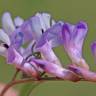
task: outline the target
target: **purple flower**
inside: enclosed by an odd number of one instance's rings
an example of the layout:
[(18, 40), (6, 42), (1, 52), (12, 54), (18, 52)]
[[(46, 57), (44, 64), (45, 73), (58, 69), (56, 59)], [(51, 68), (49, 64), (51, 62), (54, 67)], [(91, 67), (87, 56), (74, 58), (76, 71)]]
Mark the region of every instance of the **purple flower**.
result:
[[(62, 67), (62, 66), (58, 58), (52, 49), (54, 47), (56, 47), (63, 44), (62, 28), (62, 26), (64, 30), (63, 22), (59, 22), (55, 23), (55, 22), (51, 17), (50, 15), (46, 13), (41, 13), (43, 14), (37, 13), (36, 15), (25, 21), (21, 18), (20, 17), (16, 17), (13, 22), (10, 14), (9, 13), (5, 13), (2, 18), (2, 22), (4, 31), (2, 29), (0, 35), (1, 44), (5, 48), (2, 49), (2, 47), (1, 45), (0, 47), (1, 48), (0, 52), (3, 53), (3, 50), (5, 54), (3, 55), (6, 57), (7, 61), (8, 64), (12, 64), (15, 65), (16, 68), (18, 68), (25, 73), (34, 77), (38, 77), (40, 72), (42, 72), (42, 70), (52, 75), (63, 79), (74, 80), (77, 78), (76, 74), (75, 74), (68, 70)], [(34, 54), (39, 51), (39, 52), (41, 56), (39, 60)], [(28, 43), (29, 45), (25, 48), (22, 47), (22, 45)], [(78, 26), (80, 27), (79, 24)], [(76, 47), (77, 49), (77, 46)]]
[(24, 59), (24, 58), (18, 51), (17, 52), (15, 48), (11, 46), (8, 50), (6, 57), (7, 55), (7, 62), (8, 64), (12, 64), (17, 68), (18, 68), (22, 71), (26, 73), (28, 76), (32, 76), (36, 78), (38, 78), (39, 74), (39, 68), (36, 64), (35, 62), (31, 61), (31, 62)]
[[(3, 29), (0, 29), (0, 54), (4, 56), (5, 56), (6, 53), (8, 48), (12, 45), (14, 45), (14, 47), (19, 48), (23, 41), (23, 36), (22, 32), (17, 33), (13, 32), (17, 29), (16, 28), (12, 20), (10, 13), (6, 12), (5, 12), (2, 17), (2, 25)], [(20, 28), (20, 26), (22, 22), (23, 24), (23, 20), (21, 23), (21, 21), (20, 17), (16, 17), (15, 19), (15, 25), (17, 22), (16, 21), (18, 21), (18, 24), (17, 24)], [(15, 33), (15, 38), (14, 36)]]
[(82, 54), (83, 43), (87, 33), (88, 27), (87, 29), (87, 24), (85, 22), (81, 21), (75, 25), (72, 25), (68, 23), (66, 23), (63, 25), (62, 34), (64, 48), (70, 58), (71, 58), (72, 62), (73, 63), (74, 63), (80, 66), (88, 69), (88, 64), (87, 66), (86, 62), (83, 57)]
[(78, 76), (75, 75), (77, 74), (72, 73), (72, 71), (66, 69), (60, 66), (58, 66), (58, 65), (51, 62), (49, 62), (45, 60), (36, 59), (32, 59), (32, 61), (33, 61), (39, 66), (40, 66), (43, 70), (51, 75), (55, 76), (62, 79), (67, 80), (78, 81), (79, 80)]
[(37, 43), (37, 39), (38, 41), (40, 37), (41, 37), (42, 33), (46, 31), (48, 29), (56, 23), (53, 22), (55, 22), (52, 18), (51, 20), (51, 16), (47, 13), (37, 13), (37, 14), (33, 16), (29, 19), (24, 22), (16, 31), (15, 29), (16, 35), (18, 32), (22, 32), (24, 36), (24, 43), (23, 41), (24, 45), (26, 43), (32, 42), (30, 41), (35, 40)]
[(36, 50), (40, 51), (43, 56), (45, 59), (58, 65), (61, 66), (61, 64), (58, 58), (55, 54), (52, 48), (63, 44), (63, 41), (61, 37), (62, 37), (61, 31), (62, 31), (63, 22), (59, 22), (55, 24), (50, 28), (43, 33), (40, 39), (37, 43), (36, 46)]

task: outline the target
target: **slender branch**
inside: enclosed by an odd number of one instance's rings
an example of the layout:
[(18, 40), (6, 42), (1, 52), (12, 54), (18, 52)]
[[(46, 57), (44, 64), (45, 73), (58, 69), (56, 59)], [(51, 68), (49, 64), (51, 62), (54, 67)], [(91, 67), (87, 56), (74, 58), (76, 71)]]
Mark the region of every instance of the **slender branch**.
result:
[[(27, 83), (30, 82), (34, 82), (32, 81), (38, 82), (51, 81), (67, 81), (67, 79), (63, 79), (55, 77), (43, 77), (38, 80), (38, 79), (29, 78), (27, 79), (15, 80), (6, 85), (4, 89), (2, 91), (0, 95), (0, 96), (4, 96), (4, 95), (9, 88), (17, 84)], [(89, 79), (83, 78), (82, 78), (76, 82), (81, 81), (85, 81), (96, 82), (96, 80), (93, 81)], [(72, 82), (74, 82), (73, 80)], [(71, 80), (70, 79), (70, 81), (71, 81)]]
[(25, 83), (35, 81), (36, 82), (40, 81), (38, 82), (43, 81), (59, 81), (57, 80), (63, 81), (65, 79), (61, 79), (54, 77), (49, 77), (45, 78), (47, 77), (43, 77), (39, 80), (31, 78), (26, 79), (18, 80), (13, 81), (6, 85), (4, 89), (2, 91), (0, 95), (0, 96), (4, 96), (4, 95), (9, 88), (17, 84)]
[[(38, 82), (42, 81), (40, 82), (47, 81), (65, 81), (63, 80), (68, 81), (65, 79), (63, 79), (55, 77), (44, 77), (40, 78), (40, 80), (31, 78), (26, 79), (18, 80), (13, 81), (6, 85), (4, 89), (2, 91), (0, 95), (0, 96), (4, 96), (4, 95), (9, 88), (17, 84), (19, 84), (31, 82), (36, 81), (34, 82)], [(85, 79), (81, 78), (83, 79), (78, 80), (81, 81), (90, 81)], [(93, 82), (92, 80), (91, 82)], [(70, 79), (70, 81), (71, 81), (71, 80)], [(74, 81), (73, 80), (73, 82), (74, 82)], [(95, 82), (96, 82), (96, 81), (95, 80)]]
[(13, 76), (13, 77), (11, 81), (14, 81), (15, 80), (17, 76), (20, 71), (20, 69), (16, 69), (16, 71), (14, 75)]

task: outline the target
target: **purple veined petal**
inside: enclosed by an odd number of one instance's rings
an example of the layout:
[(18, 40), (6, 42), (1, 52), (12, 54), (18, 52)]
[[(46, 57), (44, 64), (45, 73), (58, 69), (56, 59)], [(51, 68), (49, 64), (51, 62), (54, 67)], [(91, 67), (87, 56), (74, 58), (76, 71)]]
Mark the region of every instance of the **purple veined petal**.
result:
[(96, 41), (92, 43), (91, 46), (91, 50), (93, 55), (96, 61)]
[(15, 53), (13, 49), (14, 48), (9, 48), (8, 51), (7, 56), (7, 60), (8, 64), (11, 63), (13, 63), (15, 58)]
[(9, 48), (8, 49), (7, 56), (7, 60), (8, 64), (14, 64), (21, 65), (22, 61), (23, 61), (23, 57), (12, 47), (11, 47)]
[(12, 35), (11, 40), (11, 45), (15, 47), (13, 48), (19, 49), (22, 45), (24, 41), (24, 36), (22, 32), (18, 32), (17, 34), (16, 31), (14, 35)]
[(73, 30), (74, 26), (72, 26), (72, 25), (68, 23), (64, 23), (64, 24), (62, 28), (62, 34), (63, 42), (67, 48), (67, 44), (68, 46), (70, 42), (71, 42)]
[(4, 31), (9, 35), (10, 35), (14, 32), (15, 28), (15, 27), (12, 20), (11, 15), (9, 12), (5, 12), (2, 17), (2, 23)]
[(47, 40), (46, 43), (43, 45), (38, 47), (37, 50), (38, 51), (40, 51), (44, 58), (45, 59), (51, 62), (58, 64), (60, 66), (62, 66), (58, 58), (55, 54), (53, 50), (52, 49), (52, 42), (50, 41), (48, 42)]
[(45, 44), (47, 40), (48, 41), (51, 41), (52, 43), (52, 47), (55, 47), (63, 44), (62, 35), (61, 33), (62, 29), (63, 22), (59, 22), (57, 23), (47, 30), (45, 30), (47, 31), (43, 33), (40, 39), (37, 43), (36, 46), (37, 48)]
[(17, 16), (18, 17), (15, 17), (14, 21), (15, 27), (20, 27), (24, 22), (24, 21), (21, 17)]
[(33, 40), (33, 34), (31, 26), (30, 20), (28, 20), (24, 22), (20, 27), (16, 29), (14, 33), (11, 35), (14, 36), (12, 35), (16, 36), (16, 34), (21, 33), (22, 33), (24, 38), (23, 37), (24, 42), (22, 43), (27, 43)]

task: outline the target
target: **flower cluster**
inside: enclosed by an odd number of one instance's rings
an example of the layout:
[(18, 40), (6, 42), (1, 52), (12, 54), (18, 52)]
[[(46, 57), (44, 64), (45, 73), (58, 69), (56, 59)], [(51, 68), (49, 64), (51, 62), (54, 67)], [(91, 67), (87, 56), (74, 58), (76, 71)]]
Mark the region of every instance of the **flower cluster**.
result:
[[(74, 25), (66, 22), (61, 21), (57, 21), (57, 22), (53, 19), (52, 18), (50, 14), (46, 13), (38, 13), (31, 17), (27, 20), (23, 20), (21, 17), (17, 16), (13, 21), (11, 15), (9, 12), (5, 12), (2, 17), (2, 29), (0, 29), (0, 55), (5, 57), (7, 61), (7, 63), (15, 66), (15, 67), (29, 76), (30, 76), (36, 79), (40, 79), (42, 73), (46, 73), (57, 78), (67, 80), (73, 81), (77, 81), (81, 79), (82, 78), (88, 80), (88, 78), (91, 78), (91, 80), (95, 75), (96, 74), (89, 71), (89, 67), (86, 61), (83, 56), (82, 52), (83, 46), (84, 41), (87, 34), (88, 29), (87, 24), (83, 21), (81, 21)], [(71, 66), (70, 64), (69, 68), (64, 68), (56, 55), (53, 50), (53, 48), (60, 46), (64, 46), (64, 49), (65, 51), (68, 55), (71, 61)], [(91, 47), (92, 47), (92, 52), (96, 60), (96, 42), (94, 42)]]

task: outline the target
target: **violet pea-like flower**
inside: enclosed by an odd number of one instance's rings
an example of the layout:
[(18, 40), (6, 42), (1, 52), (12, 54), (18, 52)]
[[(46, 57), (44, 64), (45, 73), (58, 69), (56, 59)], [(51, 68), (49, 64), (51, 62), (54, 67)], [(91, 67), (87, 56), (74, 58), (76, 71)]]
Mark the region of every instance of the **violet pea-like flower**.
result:
[(35, 62), (31, 61), (31, 62), (26, 59), (24, 59), (24, 57), (12, 46), (8, 49), (7, 58), (7, 63), (14, 65), (15, 67), (19, 69), (23, 72), (27, 74), (29, 76), (31, 76), (37, 78), (39, 77), (39, 68), (36, 64)]
[[(54, 47), (60, 45), (59, 41), (60, 41), (57, 35), (62, 32), (60, 32), (62, 28), (63, 27), (61, 27), (63, 23), (59, 22), (61, 23), (55, 23), (53, 19), (51, 21), (51, 16), (49, 14), (45, 13), (39, 14), (41, 13), (37, 13), (37, 14), (26, 21), (22, 25), (19, 29), (18, 27), (17, 33), (19, 32), (23, 32), (24, 34), (24, 41), (25, 39), (24, 43), (27, 42), (31, 41), (29, 42), (31, 42), (26, 50), (28, 52), (24, 52), (27, 56), (31, 53), (32, 49), (33, 42), (35, 42), (36, 43), (35, 52), (38, 51), (42, 52), (41, 53), (45, 59), (50, 61), (51, 62), (58, 62), (59, 66), (60, 64), (60, 63), (52, 49), (52, 47)], [(46, 43), (46, 40), (41, 40), (43, 39), (45, 38), (49, 41)], [(44, 45), (41, 49), (42, 42), (43, 44), (44, 42), (43, 46)], [(50, 45), (49, 43), (52, 43), (51, 46)], [(30, 36), (28, 35), (30, 32)], [(43, 52), (40, 51), (42, 51), (43, 49)], [(45, 45), (46, 47), (44, 47)], [(47, 46), (49, 46), (51, 47), (49, 47)], [(31, 36), (33, 37), (30, 37)]]
[(75, 25), (69, 24), (70, 23), (66, 23), (63, 25), (62, 34), (64, 48), (68, 55), (71, 59), (73, 64), (75, 64), (82, 67), (86, 69), (89, 69), (89, 67), (83, 57), (82, 54), (83, 43), (87, 33), (88, 27), (87, 29), (87, 24), (85, 22), (81, 21)]
[(74, 82), (79, 80), (78, 76), (74, 73), (73, 72), (62, 67), (54, 63), (44, 60), (38, 59), (34, 59), (33, 57), (32, 61), (34, 62), (39, 66), (47, 73), (53, 76), (55, 76), (62, 79), (67, 80), (74, 81)]
[(55, 24), (52, 26), (52, 27), (45, 31), (47, 32), (43, 33), (39, 41), (37, 42), (36, 47), (37, 50), (40, 51), (44, 58), (49, 61), (59, 65), (61, 66), (61, 64), (58, 58), (55, 54), (52, 48), (60, 45), (61, 43), (62, 45), (62, 41), (61, 37), (63, 36), (60, 36), (62, 29), (62, 27), (63, 23), (59, 22)]
[(51, 18), (50, 14), (46, 13), (37, 13), (37, 14), (24, 21), (24, 22), (16, 31), (15, 29), (16, 33), (21, 32), (23, 33), (24, 37), (24, 43), (23, 41), (24, 44), (27, 43), (31, 42), (33, 40), (37, 41), (37, 39), (38, 41), (41, 36), (43, 32), (44, 32), (53, 25), (55, 24), (55, 21), (52, 19)]

